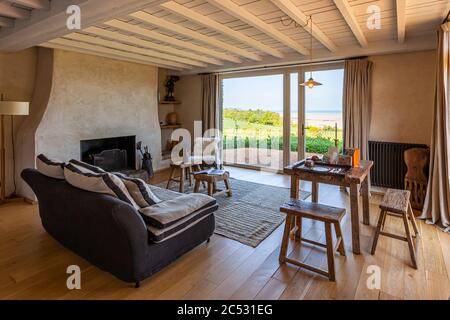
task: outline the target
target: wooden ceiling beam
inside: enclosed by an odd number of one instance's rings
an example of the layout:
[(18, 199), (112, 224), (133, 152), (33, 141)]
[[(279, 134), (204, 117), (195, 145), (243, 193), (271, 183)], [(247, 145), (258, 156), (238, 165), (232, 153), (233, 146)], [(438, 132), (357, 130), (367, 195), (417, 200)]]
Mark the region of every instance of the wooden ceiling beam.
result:
[(79, 53), (91, 55), (118, 60), (147, 65), (166, 68), (181, 71), (182, 69), (173, 67), (169, 68), (168, 66), (158, 65), (154, 63), (146, 61), (133, 59), (134, 58), (128, 58), (123, 56), (119, 56), (112, 54), (98, 52), (67, 45), (62, 45), (52, 42), (47, 42), (38, 46), (49, 48)]
[(199, 61), (210, 64), (218, 65), (222, 65), (224, 63), (222, 61), (212, 58), (178, 49), (174, 48), (170, 46), (158, 44), (145, 40), (132, 36), (126, 35), (119, 33), (96, 27), (90, 27), (82, 31), (84, 32), (102, 37), (109, 39), (122, 42), (122, 43), (131, 44), (146, 48), (151, 49), (177, 56), (184, 57), (190, 59)]
[(15, 23), (14, 19), (10, 18), (2, 17), (0, 17), (0, 27), (2, 27), (13, 28)]
[(144, 23), (151, 24), (159, 28), (162, 28), (170, 31), (190, 38), (218, 48), (243, 57), (256, 61), (260, 61), (263, 59), (261, 57), (253, 53), (246, 50), (241, 49), (237, 47), (211, 37), (201, 34), (201, 33), (171, 22), (161, 18), (156, 17), (148, 13), (143, 11), (139, 11), (128, 15), (134, 19), (135, 19)]
[(131, 45), (124, 44), (119, 42), (108, 40), (93, 36), (78, 33), (74, 33), (68, 35), (64, 37), (69, 39), (103, 46), (111, 48), (134, 53), (155, 58), (162, 59), (199, 67), (206, 67), (206, 64), (196, 61), (163, 53), (148, 49), (136, 47)]
[(309, 49), (308, 49), (283, 33), (271, 25), (265, 22), (257, 17), (253, 14), (231, 1), (229, 0), (208, 0), (209, 3), (221, 9), (231, 15), (235, 17), (256, 28), (262, 32), (268, 35), (274, 39), (293, 49), (299, 53), (303, 55), (310, 55)]
[(160, 5), (165, 9), (173, 13), (183, 17), (189, 20), (221, 33), (229, 37), (246, 44), (253, 48), (278, 58), (283, 58), (284, 56), (282, 52), (267, 45), (231, 28), (208, 17), (198, 13), (195, 11), (177, 3), (172, 1)]
[(368, 42), (356, 18), (350, 5), (347, 0), (333, 0), (336, 6), (339, 10), (352, 31), (354, 35), (360, 44), (363, 48), (367, 48), (368, 46)]
[(50, 7), (50, 1), (48, 0), (14, 0), (12, 2), (25, 6), (29, 8), (41, 10), (48, 10)]
[(16, 19), (29, 19), (30, 17), (30, 11), (28, 10), (12, 6), (11, 2), (6, 1), (2, 1), (4, 2), (0, 2), (0, 16), (3, 16)]
[(219, 59), (229, 61), (235, 63), (240, 63), (243, 61), (238, 58), (228, 54), (211, 49), (200, 46), (187, 41), (183, 41), (175, 38), (167, 36), (162, 34), (142, 27), (130, 24), (122, 21), (116, 20), (104, 22), (105, 25), (142, 36), (159, 41), (163, 42), (196, 52), (210, 56)]
[(405, 42), (406, 30), (406, 0), (396, 0), (397, 23), (397, 27), (398, 39), (399, 43), (403, 43)]
[[(307, 32), (311, 34), (310, 24), (308, 28), (308, 21), (309, 17), (304, 13), (290, 0), (270, 0), (274, 4), (287, 15), (299, 25), (303, 27)], [(324, 33), (317, 25), (316, 23), (313, 23), (313, 36), (321, 43), (332, 52), (335, 52), (337, 49), (337, 47), (331, 39), (327, 36)]]
[(49, 43), (70, 47), (74, 47), (99, 53), (107, 54), (132, 59), (138, 61), (142, 61), (154, 64), (166, 68), (191, 69), (191, 67), (180, 63), (177, 63), (150, 57), (123, 51), (90, 44), (61, 38), (50, 41)]

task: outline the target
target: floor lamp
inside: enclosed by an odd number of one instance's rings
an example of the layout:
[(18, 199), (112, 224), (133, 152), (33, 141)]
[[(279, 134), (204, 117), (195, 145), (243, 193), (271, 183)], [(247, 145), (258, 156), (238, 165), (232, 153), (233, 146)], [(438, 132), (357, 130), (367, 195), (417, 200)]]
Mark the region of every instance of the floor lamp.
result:
[(3, 101), (3, 94), (0, 100), (0, 110), (1, 122), (0, 141), (1, 145), (0, 158), (1, 163), (0, 172), (0, 203), (4, 203), (6, 200), (6, 145), (5, 120), (5, 116), (11, 116), (12, 120), (12, 117), (18, 115), (29, 115), (29, 103), (25, 102)]

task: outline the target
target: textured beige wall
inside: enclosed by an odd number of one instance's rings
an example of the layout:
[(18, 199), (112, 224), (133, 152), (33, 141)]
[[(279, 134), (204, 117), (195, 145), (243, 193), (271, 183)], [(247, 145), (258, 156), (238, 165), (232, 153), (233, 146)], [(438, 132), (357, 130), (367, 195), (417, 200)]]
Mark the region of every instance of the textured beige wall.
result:
[[(36, 67), (37, 51), (36, 47), (16, 53), (0, 53), (0, 94), (3, 93), (6, 100), (15, 101), (31, 101), (34, 88)], [(11, 133), (11, 120), (8, 116), (5, 120), (6, 140), (6, 189), (8, 195), (14, 191), (13, 183), (13, 159)], [(26, 117), (18, 116), (14, 118), (14, 125), (15, 138), (18, 129)]]
[(435, 92), (435, 75), (436, 51), (425, 51), (423, 52), (377, 56), (369, 57), (374, 64), (374, 69), (372, 87), (372, 111), (371, 140), (392, 142), (430, 144), (431, 138), (433, 107)]
[(188, 76), (183, 76), (176, 86), (176, 97), (183, 103), (177, 107), (177, 112), (184, 128), (190, 131), (193, 136), (194, 132), (194, 121), (202, 121), (202, 107), (201, 84), (201, 77), (198, 75), (190, 75)]
[(161, 151), (160, 133), (157, 106), (157, 80), (158, 72), (157, 68), (88, 55), (56, 50), (54, 60), (53, 85), (48, 106), (36, 133), (36, 154), (43, 153), (62, 160), (79, 159), (80, 155), (80, 140), (137, 135), (137, 142), (142, 140), (144, 145), (148, 145), (154, 157), (155, 170), (159, 168), (161, 161)]

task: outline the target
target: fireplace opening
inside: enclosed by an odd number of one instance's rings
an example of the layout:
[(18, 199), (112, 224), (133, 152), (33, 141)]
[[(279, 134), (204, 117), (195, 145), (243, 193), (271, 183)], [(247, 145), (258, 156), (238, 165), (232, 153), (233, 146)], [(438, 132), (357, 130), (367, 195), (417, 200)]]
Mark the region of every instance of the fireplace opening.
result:
[(129, 136), (127, 137), (123, 137), (87, 140), (85, 140), (80, 142), (81, 146), (81, 161), (97, 166), (108, 172), (130, 170), (136, 170), (136, 136)]

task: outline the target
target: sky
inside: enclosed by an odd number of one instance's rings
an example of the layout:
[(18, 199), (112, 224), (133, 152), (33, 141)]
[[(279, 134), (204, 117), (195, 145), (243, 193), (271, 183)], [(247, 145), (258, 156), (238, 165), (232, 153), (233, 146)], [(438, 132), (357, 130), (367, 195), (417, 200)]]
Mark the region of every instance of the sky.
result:
[[(224, 103), (224, 108), (255, 109), (261, 109), (269, 111), (282, 112), (283, 108), (283, 75), (271, 75), (269, 76), (248, 77), (244, 78), (224, 79), (223, 93)], [(342, 111), (343, 70), (314, 71), (313, 76), (316, 81), (323, 83), (323, 86), (313, 88), (313, 89), (306, 88), (306, 112), (329, 112)], [(296, 89), (298, 85), (298, 74), (292, 74), (291, 79), (291, 98), (291, 105), (297, 106), (298, 96), (298, 92)], [(309, 79), (309, 73), (307, 73), (305, 78)], [(296, 107), (291, 106), (293, 111)]]

